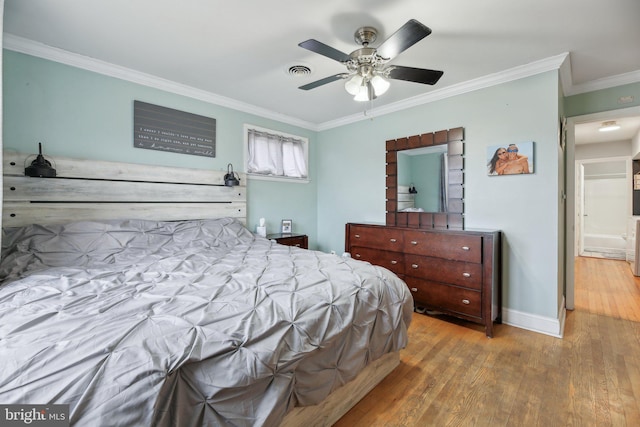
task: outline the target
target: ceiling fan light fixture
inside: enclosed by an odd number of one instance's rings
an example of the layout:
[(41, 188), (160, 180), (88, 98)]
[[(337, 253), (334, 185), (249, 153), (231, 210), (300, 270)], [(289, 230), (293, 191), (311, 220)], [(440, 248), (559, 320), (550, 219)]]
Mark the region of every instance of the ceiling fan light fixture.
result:
[(604, 121), (598, 130), (601, 132), (607, 132), (616, 130), (620, 129), (620, 125), (617, 124), (616, 121)]
[(376, 96), (380, 96), (386, 92), (389, 88), (390, 86), (390, 82), (386, 79), (383, 77), (379, 75), (375, 75), (371, 80), (371, 84), (373, 87)]
[(355, 102), (356, 101), (361, 102), (369, 101), (369, 91), (367, 85), (361, 85), (358, 89), (358, 91), (354, 97)]
[(363, 81), (363, 84), (359, 88), (358, 93), (354, 96), (354, 100), (359, 102), (363, 102), (372, 100), (376, 98), (376, 94), (375, 93), (374, 88), (370, 81)]
[(352, 95), (357, 95), (362, 84), (363, 77), (361, 75), (357, 74), (347, 80), (345, 84), (345, 88), (348, 93)]
[(347, 73), (340, 73), (300, 86), (300, 90), (309, 90), (339, 80), (345, 79), (345, 90), (354, 97), (355, 101), (370, 101), (385, 93), (390, 87), (390, 79), (401, 80), (424, 84), (434, 85), (443, 75), (442, 71), (396, 65), (387, 67), (386, 64), (400, 54), (431, 33), (431, 29), (414, 19), (410, 19), (376, 48), (369, 45), (376, 40), (378, 32), (374, 27), (362, 27), (357, 30), (354, 37), (356, 42), (362, 46), (348, 54), (314, 39), (310, 39), (297, 44), (301, 47), (341, 63), (347, 68)]

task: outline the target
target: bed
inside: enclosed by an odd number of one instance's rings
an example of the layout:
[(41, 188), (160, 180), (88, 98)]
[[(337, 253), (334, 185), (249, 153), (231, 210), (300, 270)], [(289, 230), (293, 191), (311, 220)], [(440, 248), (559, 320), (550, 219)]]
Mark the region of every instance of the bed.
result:
[(5, 154), (4, 198), (0, 300), (0, 359), (5, 365), (0, 372), (0, 404), (68, 404), (72, 426), (120, 425), (187, 426), (214, 425), (259, 426), (296, 425), (331, 425), (398, 364), (398, 351), (406, 346), (413, 302), (405, 284), (388, 270), (352, 259), (281, 245), (251, 233), (246, 227), (246, 187), (221, 187), (222, 173), (178, 170), (149, 166), (87, 162), (55, 158), (59, 179), (26, 178), (20, 174), (25, 157), (17, 153)]

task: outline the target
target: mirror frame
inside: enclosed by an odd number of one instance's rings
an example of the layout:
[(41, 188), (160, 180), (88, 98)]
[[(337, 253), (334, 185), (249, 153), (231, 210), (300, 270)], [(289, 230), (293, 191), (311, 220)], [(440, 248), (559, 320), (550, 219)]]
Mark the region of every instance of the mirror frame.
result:
[[(417, 135), (386, 141), (386, 225), (402, 227), (448, 229), (460, 230), (464, 229), (464, 127), (459, 127), (451, 129)], [(447, 212), (398, 212), (397, 189), (397, 155), (399, 151), (443, 144), (447, 144), (449, 189)]]

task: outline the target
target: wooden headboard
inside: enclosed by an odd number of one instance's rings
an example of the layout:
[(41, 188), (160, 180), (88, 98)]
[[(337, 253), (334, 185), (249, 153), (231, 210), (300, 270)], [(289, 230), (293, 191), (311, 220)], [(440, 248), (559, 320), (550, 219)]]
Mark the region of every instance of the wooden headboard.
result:
[(3, 198), (2, 227), (22, 226), (35, 223), (42, 224), (62, 223), (79, 220), (139, 219), (170, 220), (234, 217), (246, 224), (246, 175), (239, 172), (240, 186), (225, 187), (223, 178), (227, 171), (217, 171), (78, 159), (46, 156), (53, 163), (57, 173), (55, 178), (40, 178), (28, 177), (24, 175), (25, 160), (34, 155), (5, 151), (3, 162)]

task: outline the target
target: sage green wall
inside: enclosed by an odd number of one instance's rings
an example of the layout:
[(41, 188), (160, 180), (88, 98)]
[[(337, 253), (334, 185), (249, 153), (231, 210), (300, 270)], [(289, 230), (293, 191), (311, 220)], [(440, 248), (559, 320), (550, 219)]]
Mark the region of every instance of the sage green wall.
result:
[[(566, 117), (571, 117), (612, 110), (640, 106), (640, 82), (619, 86), (566, 97), (564, 100), (564, 112)], [(632, 96), (634, 101), (627, 103), (620, 103), (619, 98), (628, 96)]]
[[(292, 218), (295, 230), (309, 234), (312, 247), (340, 252), (344, 249), (344, 225), (348, 222), (385, 222), (385, 140), (460, 126), (465, 127), (466, 197), (466, 226), (472, 228), (501, 229), (503, 233), (504, 308), (553, 318), (557, 318), (558, 296), (558, 208), (558, 73), (549, 72), (318, 133), (201, 101), (10, 51), (4, 51), (4, 143), (6, 149), (34, 152), (39, 141), (43, 142), (47, 154), (94, 159), (223, 170), (230, 161), (237, 170), (242, 170), (242, 126), (247, 123), (308, 137), (310, 141), (310, 184), (294, 184), (264, 181), (250, 181), (248, 187), (248, 226), (254, 229), (259, 217), (265, 217), (270, 231), (276, 231), (282, 218)], [(217, 155), (214, 159), (137, 149), (132, 146), (132, 107), (134, 99), (217, 118)], [(535, 141), (535, 173), (531, 175), (490, 177), (486, 173), (486, 146), (525, 141)]]
[[(465, 223), (468, 228), (498, 229), (503, 231), (503, 300), (505, 308), (555, 319), (558, 315), (559, 283), (558, 260), (561, 256), (558, 229), (560, 205), (558, 131), (558, 73), (554, 71), (430, 103), (399, 112), (321, 132), (318, 141), (318, 179), (321, 184), (318, 188), (318, 240), (320, 249), (342, 251), (344, 247), (344, 227), (347, 222), (385, 222), (385, 140), (463, 126), (465, 130)], [(535, 173), (529, 175), (487, 176), (487, 146), (534, 141)]]
[(412, 155), (400, 154), (397, 157), (397, 179), (398, 185), (413, 186), (418, 192), (414, 194), (415, 208), (421, 208), (428, 212), (437, 212), (439, 209), (441, 157), (441, 153), (431, 153), (429, 154)]
[(441, 180), (442, 158), (442, 153), (431, 153), (414, 156), (410, 156), (411, 168), (411, 182), (416, 186), (417, 194), (415, 195), (416, 207), (422, 208), (428, 212), (438, 212), (440, 209)]
[[(569, 304), (565, 300), (567, 283), (573, 283), (574, 279), (573, 268), (570, 268), (570, 273), (567, 273), (567, 259), (573, 260), (573, 253), (568, 253), (567, 240), (567, 216), (568, 214), (566, 202), (568, 200), (567, 195), (566, 181), (568, 156), (568, 151), (566, 147), (566, 129), (559, 130), (559, 137), (561, 143), (557, 146), (558, 154), (557, 158), (558, 166), (558, 200), (559, 206), (558, 225), (559, 255), (557, 261), (558, 271), (557, 276), (559, 285), (557, 290), (558, 302), (558, 314), (566, 307), (573, 309), (573, 305)], [(556, 103), (558, 106), (558, 117), (560, 121), (565, 117), (565, 104), (561, 79), (559, 79)], [(569, 247), (573, 248), (572, 243)]]
[[(315, 132), (194, 99), (12, 51), (4, 50), (3, 80), (5, 89), (3, 95), (4, 117), (4, 148), (29, 153), (37, 152), (37, 142), (42, 142), (46, 154), (80, 158), (216, 170), (227, 170), (227, 163), (233, 163), (235, 171), (243, 171), (243, 125), (247, 123), (309, 138), (310, 144), (310, 184), (300, 184), (249, 180), (248, 187), (247, 226), (254, 231), (260, 217), (266, 217), (268, 232), (276, 232), (280, 226), (280, 219), (293, 219), (294, 230), (308, 234), (313, 247), (316, 237), (316, 203), (317, 169), (314, 162), (317, 149), (317, 136)], [(216, 158), (176, 154), (133, 147), (133, 100), (139, 100), (166, 107), (216, 118)]]

